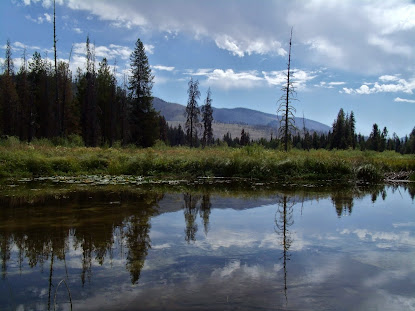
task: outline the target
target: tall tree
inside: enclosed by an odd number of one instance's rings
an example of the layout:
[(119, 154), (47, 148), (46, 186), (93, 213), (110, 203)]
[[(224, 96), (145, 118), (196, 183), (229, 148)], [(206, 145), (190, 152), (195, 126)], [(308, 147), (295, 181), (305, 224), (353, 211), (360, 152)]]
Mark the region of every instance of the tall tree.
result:
[(342, 149), (346, 149), (347, 144), (346, 143), (347, 132), (346, 127), (346, 117), (343, 109), (341, 108), (338, 113), (337, 118), (334, 122), (333, 125), (333, 129), (331, 143), (331, 148)]
[(376, 151), (380, 151), (381, 143), (381, 134), (378, 126), (375, 122), (373, 125), (372, 131), (368, 139), (367, 144), (369, 149)]
[(140, 39), (137, 39), (135, 48), (130, 57), (131, 75), (129, 78), (129, 98), (131, 102), (131, 113), (130, 117), (131, 127), (131, 138), (133, 143), (144, 147), (148, 147), (153, 145), (155, 141), (159, 137), (158, 122), (158, 114), (154, 109), (152, 103), (153, 99), (152, 94), (153, 81), (154, 77), (151, 72), (151, 70), (145, 50), (144, 45)]
[(114, 114), (116, 114), (116, 108), (115, 110), (116, 100), (115, 96), (116, 94), (116, 83), (115, 76), (112, 74), (106, 58), (103, 58), (99, 65), (97, 77), (97, 103), (101, 113), (100, 116), (100, 126), (102, 134), (101, 137), (102, 143), (108, 143), (111, 147), (113, 142), (115, 133), (115, 123)]
[(57, 52), (56, 26), (56, 1), (54, 0), (53, 3), (53, 31), (54, 53), (54, 64), (55, 86), (55, 106), (56, 114), (55, 119), (57, 127), (58, 135), (63, 136), (63, 121), (61, 120), (62, 114), (62, 107), (60, 102), (59, 101), (59, 91), (58, 78), (59, 80), (58, 73)]
[(191, 147), (193, 147), (197, 138), (197, 128), (199, 125), (199, 120), (200, 110), (197, 101), (200, 97), (199, 84), (198, 80), (195, 81), (191, 78), (188, 84), (188, 101), (185, 113), (186, 115), (186, 126), (187, 136)]
[(26, 140), (30, 142), (33, 134), (32, 127), (35, 120), (32, 118), (34, 117), (33, 110), (33, 102), (30, 90), (30, 85), (28, 77), (27, 58), (26, 49), (24, 49), (22, 56), (22, 64), (19, 71), (17, 75), (16, 83), (17, 91), (19, 95), (19, 136), (21, 140)]
[(250, 136), (248, 132), (247, 132), (243, 129), (242, 128), (240, 140), (240, 144), (241, 146), (245, 146), (249, 145), (250, 141)]
[(356, 141), (355, 124), (355, 118), (354, 113), (352, 110), (349, 117), (349, 124), (350, 132), (351, 146), (354, 150), (356, 147)]
[(280, 102), (277, 112), (277, 116), (279, 114), (281, 115), (280, 126), (279, 130), (282, 137), (283, 142), (285, 151), (288, 151), (289, 135), (291, 130), (295, 130), (296, 129), (295, 125), (294, 114), (297, 110), (291, 104), (293, 100), (297, 100), (295, 99), (296, 94), (292, 79), (293, 74), (291, 68), (291, 58), (292, 36), (292, 28), (291, 32), (289, 44), (289, 51), (287, 67), (287, 72), (285, 75), (286, 79), (286, 83), (281, 89), (283, 93), (278, 102)]
[(202, 120), (204, 129), (203, 134), (202, 142), (203, 146), (210, 145), (214, 143), (212, 124), (213, 120), (213, 110), (211, 104), (212, 101), (210, 87), (207, 92), (207, 96), (205, 100), (205, 105), (202, 106)]
[(98, 115), (99, 111), (96, 98), (97, 93), (96, 86), (95, 54), (93, 45), (91, 48), (89, 36), (87, 36), (86, 45), (86, 58), (87, 62), (86, 67), (86, 73), (82, 74), (81, 70), (78, 70), (77, 86), (78, 90), (78, 99), (81, 109), (82, 135), (86, 146), (96, 146), (99, 141), (100, 132)]
[(4, 64), (4, 72), (1, 78), (1, 88), (0, 93), (1, 103), (2, 103), (0, 108), (2, 115), (3, 133), (7, 135), (16, 135), (17, 133), (16, 129), (18, 120), (17, 121), (18, 109), (18, 95), (16, 89), (14, 78), (14, 67), (13, 63), (11, 45), (9, 40), (7, 40), (6, 49), (5, 59)]

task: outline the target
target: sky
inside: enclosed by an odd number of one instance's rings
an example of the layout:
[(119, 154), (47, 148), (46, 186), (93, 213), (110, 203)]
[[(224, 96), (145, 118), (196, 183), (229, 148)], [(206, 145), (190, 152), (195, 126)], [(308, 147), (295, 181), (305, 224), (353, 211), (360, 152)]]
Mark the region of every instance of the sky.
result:
[[(188, 82), (191, 77), (198, 80), (201, 94), (199, 105), (203, 104), (209, 86), (212, 93), (212, 105), (219, 108), (243, 107), (276, 114), (287, 67), (290, 33), (293, 28), (291, 62), (298, 101), (293, 102), (297, 116), (315, 120), (331, 126), (340, 108), (355, 114), (357, 131), (368, 136), (374, 123), (387, 128), (391, 136), (394, 132), (400, 136), (408, 135), (415, 125), (415, 1), (403, 0), (371, 1), (285, 0), (157, 0), (153, 1), (127, 0), (56, 0), (57, 47), (59, 60), (69, 61), (73, 74), (77, 67), (85, 68), (85, 44), (87, 35), (94, 44), (97, 63), (105, 57), (114, 67), (119, 83), (123, 81), (124, 73), (128, 73), (130, 55), (138, 38), (144, 43), (154, 79), (153, 95), (167, 101), (186, 105)], [(0, 0), (0, 61), (4, 61), (6, 41), (10, 39), (16, 71), (20, 66), (24, 47), (30, 57), (36, 51), (53, 60), (53, 0)]]

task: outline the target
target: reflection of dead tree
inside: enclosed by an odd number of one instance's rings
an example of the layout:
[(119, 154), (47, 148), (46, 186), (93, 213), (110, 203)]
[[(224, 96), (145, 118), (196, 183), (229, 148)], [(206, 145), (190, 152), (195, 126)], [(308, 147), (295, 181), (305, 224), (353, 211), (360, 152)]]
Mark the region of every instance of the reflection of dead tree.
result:
[(283, 255), (279, 258), (283, 260), (284, 278), (284, 291), (286, 302), (288, 302), (287, 293), (287, 261), (290, 260), (290, 255), (288, 251), (292, 244), (293, 240), (289, 231), (288, 228), (294, 224), (293, 215), (293, 207), (295, 204), (294, 202), (290, 202), (290, 198), (284, 195), (282, 199), (278, 203), (278, 208), (275, 217), (275, 230), (277, 234), (281, 236), (281, 244), (283, 247)]

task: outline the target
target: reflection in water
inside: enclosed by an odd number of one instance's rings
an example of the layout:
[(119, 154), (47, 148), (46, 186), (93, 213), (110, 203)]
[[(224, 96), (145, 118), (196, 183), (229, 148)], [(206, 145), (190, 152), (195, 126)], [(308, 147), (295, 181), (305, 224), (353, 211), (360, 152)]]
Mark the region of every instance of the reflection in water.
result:
[[(64, 278), (68, 283), (79, 309), (91, 298), (91, 309), (100, 309), (96, 301), (103, 299), (96, 292), (109, 292), (108, 296), (119, 294), (119, 299), (106, 298), (113, 302), (126, 300), (147, 302), (141, 305), (117, 306), (118, 310), (149, 309), (162, 309), (159, 301), (163, 300), (168, 307), (172, 303), (179, 309), (196, 309), (206, 307), (195, 300), (212, 301), (205, 293), (214, 290), (226, 303), (234, 301), (233, 307), (244, 310), (252, 309), (255, 304), (243, 304), (246, 300), (272, 303), (281, 297), (274, 290), (282, 287), (277, 271), (283, 272), (285, 305), (286, 310), (289, 292), (291, 309), (329, 309), (327, 304), (309, 306), (304, 302), (308, 296), (314, 302), (322, 299), (321, 292), (332, 299), (332, 309), (349, 309), (339, 303), (335, 304), (337, 293), (357, 293), (363, 285), (353, 283), (352, 277), (363, 275), (360, 283), (373, 286), (374, 282), (383, 282), (378, 292), (370, 292), (376, 297), (383, 297), (385, 293), (403, 292), (415, 275), (412, 264), (405, 261), (415, 249), (413, 228), (413, 221), (408, 221), (408, 213), (401, 217), (394, 209), (395, 221), (389, 220), (386, 208), (374, 210), (375, 202), (381, 198), (390, 202), (403, 202), (405, 190), (413, 199), (413, 187), (377, 186), (370, 188), (356, 188), (322, 192), (317, 190), (291, 189), (278, 190), (249, 198), (254, 193), (218, 195), (205, 191), (163, 195), (154, 191), (70, 191), (64, 194), (32, 197), (28, 200), (10, 196), (0, 196), (0, 252), (2, 275), (0, 293), (10, 290), (15, 298), (8, 299), (5, 294), (0, 295), (0, 309), (6, 309), (11, 301), (22, 304), (21, 309), (53, 309), (56, 284)], [(362, 200), (368, 203), (371, 208), (362, 213)], [(351, 215), (353, 208), (359, 209), (359, 213), (345, 219), (340, 216)], [(198, 234), (198, 222), (203, 225), (205, 236)], [(404, 264), (395, 269), (393, 262), (394, 257)], [(302, 203), (301, 213), (293, 210), (296, 203)], [(232, 305), (218, 304), (215, 309), (225, 309)], [(276, 265), (275, 258), (279, 258), (283, 266)], [(389, 285), (386, 279), (392, 279), (393, 284)], [(415, 301), (410, 300), (409, 305), (415, 305)], [(390, 228), (383, 231), (386, 223)], [(277, 207), (273, 206), (278, 197)], [(279, 235), (276, 243), (275, 232)], [(278, 255), (282, 245), (282, 255)]]
[[(126, 266), (131, 275), (131, 283), (137, 283), (150, 243), (149, 233), (151, 217), (157, 214), (157, 203), (163, 196), (159, 194), (146, 193), (136, 196), (130, 197), (121, 193), (116, 194), (117, 202), (124, 201), (128, 204), (107, 204), (114, 199), (113, 194), (80, 192), (71, 194), (70, 199), (54, 201), (52, 207), (32, 206), (9, 208), (2, 212), (0, 216), (0, 242), (2, 273), (3, 280), (7, 275), (7, 264), (10, 259), (11, 248), (15, 245), (18, 250), (18, 263), (21, 272), (25, 257), (31, 269), (39, 265), (43, 269), (45, 262), (49, 261), (49, 280), (48, 303), (50, 307), (50, 300), (55, 258), (64, 262), (66, 271), (66, 255), (71, 246), (74, 250), (80, 250), (82, 257), (80, 278), (83, 285), (91, 279), (92, 263), (95, 259), (102, 266), (106, 257), (112, 258), (112, 251), (115, 241), (125, 245), (128, 250)], [(129, 203), (132, 199), (136, 203)], [(94, 201), (89, 198), (94, 197)]]
[(197, 217), (198, 213), (203, 222), (204, 230), (205, 235), (207, 235), (209, 228), (209, 219), (211, 206), (210, 199), (210, 195), (205, 193), (202, 195), (197, 195), (186, 193), (183, 196), (184, 205), (183, 206), (184, 216), (186, 225), (185, 232), (185, 239), (187, 243), (194, 242), (196, 241), (196, 234), (198, 230), (198, 226), (196, 222)]
[(186, 224), (185, 235), (185, 240), (189, 243), (192, 241), (196, 241), (196, 235), (198, 228), (196, 221), (196, 219), (198, 212), (197, 204), (200, 198), (200, 196), (186, 193), (183, 195), (184, 203), (183, 209), (184, 211), (184, 216)]
[(292, 244), (293, 239), (289, 230), (288, 230), (294, 223), (293, 212), (293, 208), (295, 203), (290, 201), (290, 197), (284, 195), (278, 203), (278, 208), (275, 217), (275, 230), (280, 237), (281, 237), (282, 253), (281, 259), (283, 260), (284, 280), (284, 292), (286, 303), (288, 303), (287, 290), (287, 261), (290, 260), (290, 255), (288, 252)]

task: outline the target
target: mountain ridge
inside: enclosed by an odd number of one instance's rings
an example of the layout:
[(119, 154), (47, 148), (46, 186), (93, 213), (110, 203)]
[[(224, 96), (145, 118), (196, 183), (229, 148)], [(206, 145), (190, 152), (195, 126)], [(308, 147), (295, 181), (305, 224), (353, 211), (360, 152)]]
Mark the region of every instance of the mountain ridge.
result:
[[(213, 118), (216, 123), (246, 125), (257, 127), (257, 126), (262, 127), (269, 128), (267, 132), (278, 129), (281, 117), (279, 116), (247, 108), (237, 107), (239, 108), (219, 108), (213, 107)], [(185, 106), (180, 104), (167, 102), (157, 97), (154, 97), (153, 102), (153, 107), (163, 115), (166, 120), (174, 123), (179, 122), (181, 123), (186, 121), (185, 114)], [(305, 127), (311, 132), (327, 133), (331, 128), (327, 125), (310, 119), (304, 118)], [(299, 125), (298, 128), (302, 130), (303, 126), (303, 118), (295, 117), (295, 123)]]

